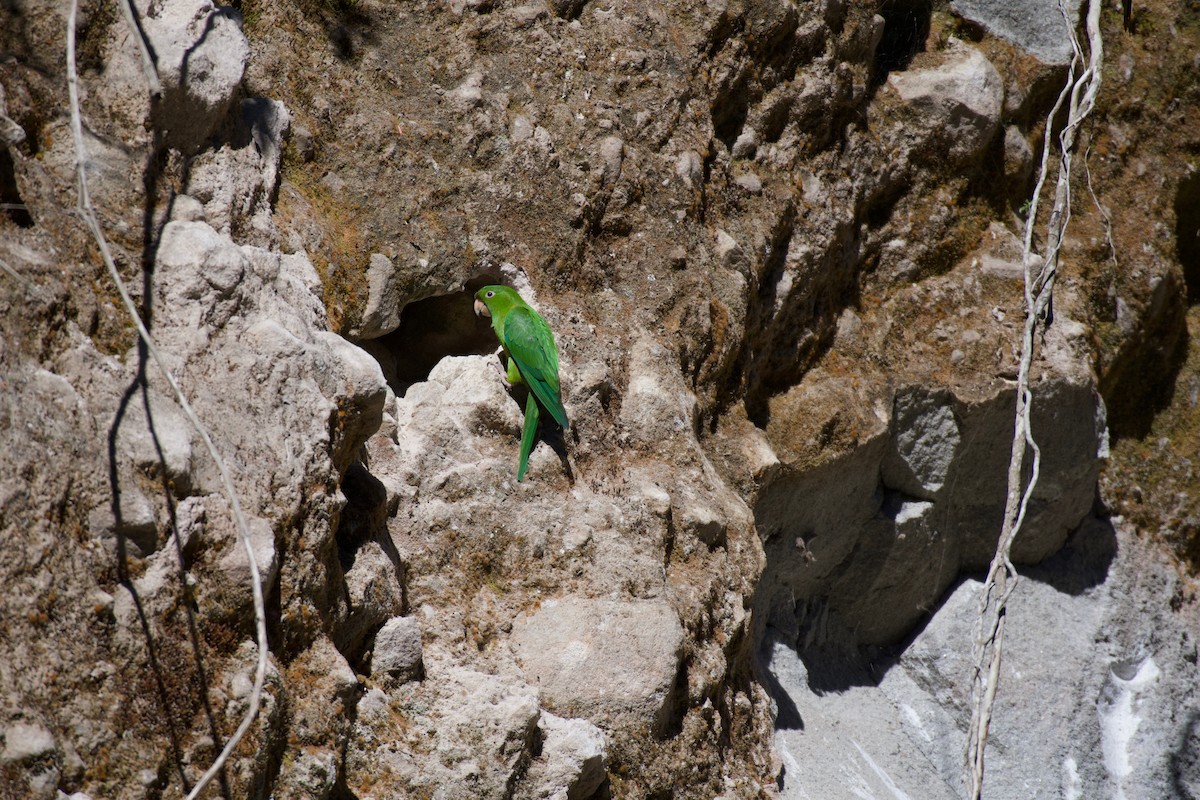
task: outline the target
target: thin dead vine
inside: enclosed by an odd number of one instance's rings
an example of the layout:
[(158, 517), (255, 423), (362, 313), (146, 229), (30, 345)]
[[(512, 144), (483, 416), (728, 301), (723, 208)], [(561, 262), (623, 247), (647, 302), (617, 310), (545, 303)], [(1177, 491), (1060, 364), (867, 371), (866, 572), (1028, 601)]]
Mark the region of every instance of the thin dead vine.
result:
[[(78, 188), (77, 210), (92, 234), (125, 308), (135, 325), (140, 338), (171, 389), (184, 414), (202, 439), (219, 472), (224, 490), (228, 497), (248, 561), (251, 578), (256, 627), (257, 665), (248, 709), (240, 724), (212, 765), (198, 780), (187, 796), (187, 800), (195, 799), (220, 771), (257, 716), (260, 706), (267, 665), (267, 641), (265, 607), (259, 569), (245, 518), (229, 472), (209, 433), (196, 414), (160, 354), (143, 322), (118, 270), (91, 201), (86, 170), (88, 159), (83, 133), (76, 62), (76, 22), (79, 0), (72, 0), (68, 10), (66, 41), (66, 56), (71, 128), (76, 156), (75, 169)], [(119, 0), (132, 34), (139, 43), (142, 62), (152, 93), (162, 92), (156, 70), (128, 0)]]
[[(1012, 544), (1024, 521), (1030, 498), (1039, 478), (1041, 453), (1031, 430), (1032, 394), (1029, 383), (1039, 324), (1044, 329), (1052, 323), (1052, 296), (1062, 238), (1070, 217), (1072, 163), (1080, 126), (1093, 110), (1101, 82), (1103, 46), (1100, 30), (1100, 0), (1088, 0), (1086, 22), (1088, 49), (1086, 57), (1062, 0), (1058, 4), (1070, 35), (1074, 53), (1064, 88), (1047, 118), (1041, 165), (1025, 228), (1023, 244), (1026, 313), (1018, 374), (1013, 442), (1007, 479), (1007, 497), (1001, 536), (980, 593), (973, 648), (972, 689), (972, 714), (966, 750), (965, 777), (970, 800), (980, 800), (983, 785), (986, 742), (999, 682), (1007, 604), (1019, 578), (1010, 557)], [(1053, 125), (1065, 102), (1068, 110), (1067, 122), (1060, 135), (1057, 180), (1047, 231), (1044, 255), (1034, 253), (1033, 238), (1041, 195), (1050, 167)], [(1024, 480), (1027, 450), (1032, 452), (1028, 482)]]

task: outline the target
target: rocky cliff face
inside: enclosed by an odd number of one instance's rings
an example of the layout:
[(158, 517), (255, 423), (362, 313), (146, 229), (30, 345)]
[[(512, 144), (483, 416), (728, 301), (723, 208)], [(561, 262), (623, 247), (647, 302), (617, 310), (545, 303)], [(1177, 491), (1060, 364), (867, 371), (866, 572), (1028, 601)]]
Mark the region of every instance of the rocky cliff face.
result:
[[(1019, 239), (1045, 115), (1065, 74), (1055, 4), (1027, 3), (1047, 24), (1028, 31), (988, 4), (726, 2), (288, 2), (169, 0), (135, 4), (164, 86), (151, 100), (129, 27), (108, 3), (84, 3), (77, 28), (88, 173), (100, 219), (150, 330), (230, 469), (263, 579), (270, 653), (263, 711), (206, 796), (328, 798), (959, 797), (975, 592), (1000, 530), (1023, 305)], [(247, 711), (256, 657), (249, 567), (216, 466), (128, 322), (74, 206), (74, 146), (67, 121), (64, 4), (24, 2), (0, 10), (0, 136), (0, 420), (0, 528), (3, 532), (0, 796), (183, 797)], [(1081, 176), (1051, 326), (1035, 368), (1034, 428), (1045, 462), (1015, 556), (1027, 574), (1014, 599), (987, 782), (989, 797), (1194, 797), (1200, 791), (1195, 604), (1188, 569), (1191, 509), (1186, 391), (1155, 421), (1185, 360), (1197, 229), (1193, 167), (1200, 99), (1187, 78), (1200, 20), (1186, 3), (1139, 7), (1131, 33), (1106, 11), (1111, 52), (1103, 115), (1088, 135), (1099, 214)], [(515, 285), (557, 332), (570, 431), (546, 431), (523, 483), (514, 481), (521, 412), (500, 381), (491, 330), (471, 313), (471, 293), (489, 281)], [(1158, 469), (1138, 473), (1136, 448), (1153, 425), (1160, 439)], [(1166, 517), (1142, 501), (1179, 493)], [(1111, 429), (1122, 438), (1101, 482)]]

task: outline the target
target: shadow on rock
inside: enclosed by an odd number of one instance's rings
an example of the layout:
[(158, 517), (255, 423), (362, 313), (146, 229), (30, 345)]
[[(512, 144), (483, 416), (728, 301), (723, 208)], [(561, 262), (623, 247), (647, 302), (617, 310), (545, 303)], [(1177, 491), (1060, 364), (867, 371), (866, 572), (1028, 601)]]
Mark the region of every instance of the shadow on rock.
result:
[(1118, 544), (1116, 531), (1108, 519), (1099, 517), (1089, 517), (1071, 534), (1063, 548), (1057, 553), (1039, 564), (1021, 570), (1021, 575), (1046, 584), (1059, 591), (1073, 596), (1077, 596), (1105, 582), (1111, 565), (1117, 556)]

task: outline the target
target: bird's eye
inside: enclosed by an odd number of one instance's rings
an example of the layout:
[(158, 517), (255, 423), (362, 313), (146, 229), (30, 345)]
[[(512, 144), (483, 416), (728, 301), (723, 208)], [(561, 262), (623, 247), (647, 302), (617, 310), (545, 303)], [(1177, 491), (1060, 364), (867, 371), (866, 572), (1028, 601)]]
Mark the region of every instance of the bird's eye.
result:
[(494, 297), (496, 292), (492, 291), (488, 291), (487, 293), (486, 291), (486, 297), (490, 299)]

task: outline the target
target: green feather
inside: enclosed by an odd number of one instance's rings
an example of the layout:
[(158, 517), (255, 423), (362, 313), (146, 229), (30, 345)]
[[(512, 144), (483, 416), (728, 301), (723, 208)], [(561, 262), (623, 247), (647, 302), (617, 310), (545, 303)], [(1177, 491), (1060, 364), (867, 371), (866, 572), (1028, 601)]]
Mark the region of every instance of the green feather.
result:
[(529, 456), (531, 452), (538, 424), (539, 408), (532, 391), (528, 396), (523, 427), (517, 475), (517, 482), (522, 481), (527, 469)]
[(565, 429), (569, 425), (561, 398), (556, 347), (549, 327), (532, 308), (525, 306), (512, 309), (504, 320), (501, 342), (515, 361), (523, 379), (541, 404), (558, 424)]
[(517, 481), (523, 479), (542, 408), (565, 430), (570, 425), (562, 401), (557, 349), (553, 334), (545, 320), (510, 287), (493, 285), (481, 288), (475, 295), (477, 312), (482, 313), (481, 306), (485, 307), (496, 336), (509, 358), (507, 376), (510, 383), (525, 383), (530, 391), (526, 405)]

